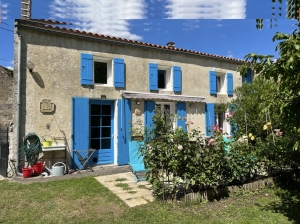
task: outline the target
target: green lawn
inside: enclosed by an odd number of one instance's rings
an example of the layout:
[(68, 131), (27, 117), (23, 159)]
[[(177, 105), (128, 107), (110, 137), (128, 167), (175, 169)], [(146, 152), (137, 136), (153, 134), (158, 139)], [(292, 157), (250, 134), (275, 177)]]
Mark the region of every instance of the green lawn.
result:
[(300, 184), (296, 183), (292, 185), (263, 190), (254, 194), (235, 196), (215, 202), (210, 202), (199, 204), (169, 203), (155, 202), (133, 208), (129, 207), (92, 177), (78, 178), (61, 181), (56, 181), (44, 183), (37, 183), (29, 185), (25, 185), (4, 181), (0, 181), (0, 223), (114, 223), (213, 223), (300, 223), (300, 193), (298, 191)]

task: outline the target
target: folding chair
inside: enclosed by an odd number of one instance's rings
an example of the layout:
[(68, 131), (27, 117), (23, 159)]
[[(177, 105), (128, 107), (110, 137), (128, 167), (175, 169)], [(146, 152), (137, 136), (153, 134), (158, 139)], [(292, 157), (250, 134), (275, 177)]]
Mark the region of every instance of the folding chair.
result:
[(135, 178), (135, 182), (146, 180), (145, 174), (150, 170), (145, 169), (145, 167), (143, 161), (143, 157), (139, 154), (138, 149), (138, 145), (137, 141), (129, 141), (129, 154), (130, 160), (129, 165), (133, 173)]
[(80, 153), (80, 151), (85, 151), (87, 150), (74, 150), (74, 152), (77, 156), (79, 161), (78, 168), (78, 172), (76, 173), (80, 173), (80, 172), (86, 165), (87, 169), (88, 169), (92, 171), (93, 173), (94, 171), (91, 166), (88, 162), (89, 160), (92, 156), (96, 150), (97, 149), (90, 149), (86, 151), (88, 152), (84, 155), (86, 156), (82, 156)]

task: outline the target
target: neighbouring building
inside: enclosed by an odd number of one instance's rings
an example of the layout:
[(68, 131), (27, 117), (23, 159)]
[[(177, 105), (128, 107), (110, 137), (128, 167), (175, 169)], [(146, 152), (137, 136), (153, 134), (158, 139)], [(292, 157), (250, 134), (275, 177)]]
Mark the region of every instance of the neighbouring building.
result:
[[(14, 125), (19, 123), (19, 130), (14, 129), (14, 137), (11, 143), (14, 153), (22, 144), (22, 138), (31, 132), (35, 132), (41, 139), (52, 139), (55, 146), (62, 146), (64, 150), (60, 152), (54, 150), (50, 152), (44, 151), (43, 157), (50, 164), (67, 156), (67, 162), (70, 167), (78, 163), (78, 158), (74, 154), (74, 150), (86, 150), (90, 148), (98, 149), (89, 162), (93, 165), (104, 164), (128, 164), (129, 160), (128, 147), (131, 140), (130, 131), (131, 123), (149, 124), (155, 107), (160, 106), (167, 113), (177, 114), (187, 119), (183, 120), (174, 120), (174, 127), (181, 126), (184, 130), (199, 127), (203, 134), (209, 135), (208, 130), (216, 123), (223, 127), (224, 132), (231, 133), (231, 127), (225, 120), (225, 115), (215, 113), (214, 109), (216, 104), (230, 102), (234, 95), (234, 89), (242, 84), (242, 78), (237, 70), (237, 66), (244, 62), (241, 60), (178, 48), (171, 42), (164, 46), (87, 32), (64, 28), (62, 22), (46, 20), (16, 20), (15, 49), (16, 60), (15, 74), (19, 76), (20, 82), (20, 105), (14, 104), (14, 114), (19, 113), (19, 121), (14, 121)], [(186, 121), (194, 121), (187, 128)], [(252, 79), (250, 74), (245, 82)], [(17, 58), (21, 58), (20, 65)]]
[(13, 113), (12, 114), (13, 96), (13, 86), (15, 82), (14, 76), (13, 75), (13, 71), (12, 71), (1, 66), (0, 67), (0, 76), (1, 80), (0, 85), (0, 142), (7, 142), (7, 135), (8, 135), (7, 131), (12, 121), (12, 117)]

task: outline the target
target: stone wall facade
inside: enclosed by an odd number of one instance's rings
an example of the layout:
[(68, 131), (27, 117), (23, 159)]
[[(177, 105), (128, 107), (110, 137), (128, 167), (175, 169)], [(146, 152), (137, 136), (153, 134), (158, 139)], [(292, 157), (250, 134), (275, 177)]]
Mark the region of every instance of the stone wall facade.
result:
[[(86, 97), (90, 99), (100, 99), (103, 94), (108, 100), (116, 100), (120, 98), (120, 89), (96, 85), (88, 86), (80, 84), (80, 53), (87, 53), (96, 57), (109, 58), (124, 58), (126, 83), (124, 90), (128, 91), (149, 92), (148, 75), (148, 63), (155, 63), (165, 66), (180, 66), (182, 70), (182, 95), (195, 96), (202, 96), (206, 98), (205, 102), (218, 103), (226, 103), (233, 99), (226, 94), (209, 95), (209, 70), (224, 73), (232, 72), (234, 89), (242, 84), (242, 79), (236, 70), (238, 62), (215, 59), (197, 55), (150, 48), (118, 43), (111, 41), (99, 41), (94, 38), (87, 38), (70, 35), (20, 28), (19, 32), (22, 36), (21, 88), (20, 123), (20, 136), (15, 135), (11, 145), (14, 145), (30, 132), (34, 132), (41, 137), (55, 139), (58, 144), (67, 144), (67, 152), (70, 158), (72, 151), (72, 97)], [(194, 121), (192, 128), (200, 128), (205, 134), (205, 103), (187, 103), (187, 118)], [(135, 100), (131, 101), (133, 123), (138, 120), (143, 124), (144, 100), (138, 106)], [(40, 101), (48, 99), (55, 104), (55, 111), (51, 113), (42, 113), (40, 109)], [(26, 62), (30, 60), (36, 65), (31, 73), (26, 67)], [(16, 34), (15, 39), (15, 54), (18, 49), (18, 38)], [(136, 116), (134, 112), (135, 107), (141, 111), (141, 116)], [(158, 93), (171, 94), (164, 90)], [(15, 65), (15, 74), (19, 74)], [(17, 107), (15, 104), (14, 110), (15, 114)]]

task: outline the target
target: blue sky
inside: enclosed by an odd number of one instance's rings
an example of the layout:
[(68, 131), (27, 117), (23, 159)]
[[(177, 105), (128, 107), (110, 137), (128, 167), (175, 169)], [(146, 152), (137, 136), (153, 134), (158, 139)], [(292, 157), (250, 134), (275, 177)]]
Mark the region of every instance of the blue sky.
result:
[[(276, 31), (290, 33), (294, 28), (291, 21), (285, 19), (285, 4), (273, 4), (271, 0), (232, 0), (228, 1), (222, 0), (113, 0), (32, 0), (32, 19), (49, 19), (72, 22), (72, 28), (152, 43), (162, 45), (170, 41), (175, 42), (176, 47), (240, 59), (244, 58), (247, 53), (274, 54), (275, 44), (271, 40)], [(14, 19), (20, 19), (20, 6), (21, 0), (0, 0), (0, 7), (2, 11), (2, 23), (0, 23), (0, 65), (12, 69), (14, 56), (13, 51), (13, 39)], [(273, 11), (277, 14), (282, 12), (283, 16), (278, 22), (278, 27), (269, 28), (268, 19), (272, 18)], [(256, 30), (255, 18), (265, 18), (264, 30)]]

